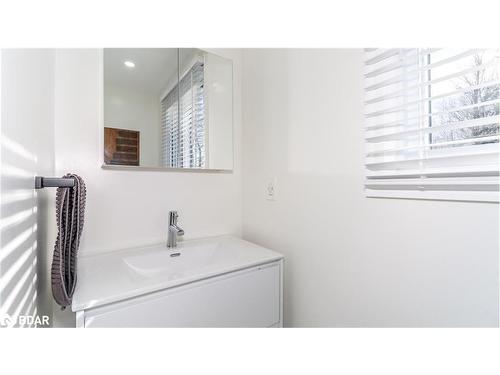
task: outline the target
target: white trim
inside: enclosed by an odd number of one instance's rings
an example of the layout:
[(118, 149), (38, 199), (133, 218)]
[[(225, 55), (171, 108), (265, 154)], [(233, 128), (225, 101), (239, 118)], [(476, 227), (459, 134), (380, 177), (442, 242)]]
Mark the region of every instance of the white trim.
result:
[(102, 164), (100, 168), (107, 170), (135, 171), (142, 171), (146, 172), (150, 171), (167, 172), (195, 173), (227, 173), (232, 174), (234, 169), (216, 169), (212, 168), (210, 169), (206, 167), (204, 168), (193, 168), (171, 167), (158, 167), (138, 166), (112, 165)]
[(367, 198), (397, 198), (412, 199), (433, 200), (454, 201), (475, 202), (496, 203), (500, 202), (500, 192), (470, 191), (426, 191), (404, 190), (375, 190), (366, 188), (365, 190)]
[(99, 154), (97, 160), (98, 166), (105, 164), (104, 159), (104, 126), (105, 128), (104, 119), (104, 49), (99, 49), (98, 52), (99, 57), (98, 66), (99, 83), (98, 104), (99, 111), (98, 116), (98, 120), (99, 124), (98, 129), (98, 144)]

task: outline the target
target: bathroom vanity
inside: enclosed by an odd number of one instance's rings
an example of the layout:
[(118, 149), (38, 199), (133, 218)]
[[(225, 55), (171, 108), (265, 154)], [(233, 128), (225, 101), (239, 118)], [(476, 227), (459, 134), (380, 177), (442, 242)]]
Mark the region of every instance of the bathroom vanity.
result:
[(78, 281), (71, 308), (77, 314), (77, 327), (281, 327), (283, 307), (283, 255), (232, 236), (212, 238), (179, 242), (176, 248), (170, 249), (164, 244), (146, 247), (133, 248), (95, 255), (80, 256), (78, 267)]

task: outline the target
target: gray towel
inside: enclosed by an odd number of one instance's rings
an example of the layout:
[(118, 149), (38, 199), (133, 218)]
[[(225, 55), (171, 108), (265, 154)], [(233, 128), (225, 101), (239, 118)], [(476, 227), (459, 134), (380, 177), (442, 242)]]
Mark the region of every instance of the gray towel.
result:
[(54, 249), (51, 273), (52, 293), (55, 300), (63, 309), (71, 304), (77, 280), (76, 268), (77, 264), (77, 254), (84, 223), (84, 217), (86, 194), (86, 188), (82, 178), (74, 174), (66, 174), (64, 178), (71, 178), (75, 180), (75, 186), (71, 188), (58, 188), (56, 195), (56, 210), (58, 233)]

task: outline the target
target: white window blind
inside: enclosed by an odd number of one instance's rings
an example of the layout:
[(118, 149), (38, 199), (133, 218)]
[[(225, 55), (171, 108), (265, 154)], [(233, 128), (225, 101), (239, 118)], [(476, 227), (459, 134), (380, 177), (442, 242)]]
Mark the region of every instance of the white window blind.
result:
[(365, 49), (365, 60), (366, 177), (365, 184), (366, 196), (381, 197), (499, 202), (500, 85), (499, 74), (500, 49), (494, 49)]
[(169, 92), (161, 102), (161, 161), (163, 166), (172, 167), (178, 166), (178, 157), (179, 153), (178, 148), (178, 141), (179, 137), (178, 128), (178, 88), (177, 86)]
[(162, 132), (162, 165), (170, 167), (197, 168), (203, 168), (206, 162), (205, 147), (205, 112), (204, 89), (204, 63), (196, 62), (190, 70), (182, 77), (180, 81), (165, 97), (162, 101), (161, 110)]

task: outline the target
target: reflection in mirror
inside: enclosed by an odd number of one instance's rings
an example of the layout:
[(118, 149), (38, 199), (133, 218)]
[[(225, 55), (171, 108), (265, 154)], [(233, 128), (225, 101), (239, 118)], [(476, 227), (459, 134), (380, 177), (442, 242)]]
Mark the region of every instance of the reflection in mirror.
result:
[(104, 49), (104, 164), (162, 168), (187, 168), (229, 170), (233, 168), (232, 97), (232, 61), (198, 49)]

